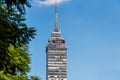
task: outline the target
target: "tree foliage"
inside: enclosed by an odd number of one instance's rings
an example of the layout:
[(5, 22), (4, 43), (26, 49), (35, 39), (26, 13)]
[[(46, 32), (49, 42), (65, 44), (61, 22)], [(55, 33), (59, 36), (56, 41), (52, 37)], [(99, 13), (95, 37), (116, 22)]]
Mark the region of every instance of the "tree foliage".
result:
[(39, 80), (41, 79), (37, 76), (30, 76), (30, 80)]
[(4, 73), (9, 73), (13, 75), (20, 74), (26, 74), (26, 72), (29, 72), (30, 68), (28, 64), (30, 63), (30, 57), (28, 53), (28, 52), (27, 48), (28, 49), (26, 46), (18, 47), (14, 47), (14, 46), (10, 44), (10, 46), (8, 48), (8, 53), (7, 51), (8, 56), (9, 57), (7, 57), (9, 61), (7, 61), (6, 65), (5, 63)]
[(29, 66), (30, 62), (30, 58), (29, 49), (28, 45), (31, 40), (32, 39), (33, 39), (35, 35), (35, 31), (34, 27), (28, 27), (24, 21), (26, 20), (24, 16), (24, 14), (22, 14), (15, 9), (16, 8), (11, 8), (11, 11), (7, 10), (7, 6), (5, 4), (1, 3), (0, 4), (0, 80), (28, 80), (28, 79), (32, 80), (37, 79), (37, 77), (33, 77), (33, 79), (28, 77), (27, 77), (26, 73), (30, 71), (30, 67)]
[(42, 80), (37, 76), (32, 76), (28, 77), (24, 75), (16, 75), (4, 74), (3, 71), (0, 71), (0, 80)]
[(10, 10), (11, 10), (11, 9), (13, 6), (17, 8), (16, 9), (22, 13), (26, 12), (25, 11), (25, 4), (27, 7), (31, 7), (31, 5), (29, 1), (31, 0), (0, 0), (0, 2), (5, 3), (7, 5), (7, 9)]

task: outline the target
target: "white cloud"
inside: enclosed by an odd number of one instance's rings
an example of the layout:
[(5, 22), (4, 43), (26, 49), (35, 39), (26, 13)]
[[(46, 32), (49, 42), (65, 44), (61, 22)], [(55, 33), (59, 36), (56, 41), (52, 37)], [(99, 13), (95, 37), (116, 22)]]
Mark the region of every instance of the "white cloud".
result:
[(50, 6), (55, 4), (56, 1), (58, 5), (59, 4), (64, 2), (68, 2), (70, 0), (43, 0), (45, 1), (41, 0), (43, 1), (38, 0), (34, 0), (35, 5), (40, 6)]

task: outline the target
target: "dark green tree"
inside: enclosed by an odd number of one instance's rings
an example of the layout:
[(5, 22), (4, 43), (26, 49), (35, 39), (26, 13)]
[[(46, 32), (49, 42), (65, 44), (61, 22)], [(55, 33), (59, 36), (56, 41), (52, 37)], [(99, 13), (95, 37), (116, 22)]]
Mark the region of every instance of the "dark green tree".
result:
[(31, 0), (0, 0), (0, 2), (1, 2), (7, 5), (8, 10), (11, 10), (13, 6), (14, 7), (18, 9), (17, 10), (21, 12), (22, 13), (26, 12), (25, 11), (25, 4), (27, 7), (31, 7), (31, 4), (28, 2)]
[(41, 79), (37, 76), (30, 76), (30, 80), (39, 80)]
[[(0, 80), (27, 80), (29, 79), (26, 74), (26, 73), (30, 71), (30, 67), (29, 66), (30, 62), (30, 58), (29, 49), (28, 45), (31, 40), (32, 39), (33, 39), (35, 35), (35, 31), (36, 31), (33, 27), (29, 27), (23, 22), (26, 20), (24, 16), (24, 14), (22, 14), (19, 12), (14, 8), (11, 9), (11, 11), (7, 10), (7, 6), (5, 4), (1, 3), (0, 4)], [(30, 80), (32, 80), (31, 77)]]
[[(24, 15), (17, 13), (14, 9), (10, 12), (9, 13), (6, 9), (6, 6), (1, 3), (0, 6), (0, 17), (1, 15), (0, 22), (0, 56), (1, 54), (0, 59), (0, 64), (3, 64), (1, 65), (0, 66), (0, 70), (6, 69), (6, 70), (7, 71), (10, 73), (10, 71), (8, 70), (7, 69), (10, 69), (14, 68), (13, 66), (9, 67), (8, 68), (9, 63), (11, 65), (11, 63), (9, 59), (10, 55), (7, 53), (11, 52), (7, 49), (10, 47), (11, 44), (14, 48), (17, 48), (22, 49), (20, 48), (24, 46), (21, 45), (27, 45), (32, 38), (34, 38), (35, 32), (36, 30), (33, 28), (28, 28), (28, 27), (24, 22), (25, 20)], [(15, 74), (15, 72), (12, 72), (12, 74)], [(20, 51), (22, 51), (21, 49)], [(18, 53), (20, 53), (19, 51)]]

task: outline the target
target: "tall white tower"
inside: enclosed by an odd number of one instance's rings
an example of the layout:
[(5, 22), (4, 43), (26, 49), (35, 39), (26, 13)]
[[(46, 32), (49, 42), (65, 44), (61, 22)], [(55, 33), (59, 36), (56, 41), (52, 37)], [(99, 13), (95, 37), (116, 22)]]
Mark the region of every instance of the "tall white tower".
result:
[(55, 26), (54, 30), (51, 35), (51, 36), (48, 41), (48, 43), (46, 47), (46, 66), (47, 64), (46, 69), (47, 67), (46, 72), (46, 80), (67, 80), (67, 44), (66, 46), (65, 41), (61, 34), (61, 33), (58, 28), (58, 16), (57, 7), (55, 4)]

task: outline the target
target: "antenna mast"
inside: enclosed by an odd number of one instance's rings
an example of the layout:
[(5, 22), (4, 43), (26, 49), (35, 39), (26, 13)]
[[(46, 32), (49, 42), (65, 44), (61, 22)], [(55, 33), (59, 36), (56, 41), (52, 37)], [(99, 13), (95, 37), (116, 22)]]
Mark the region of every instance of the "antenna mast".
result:
[(55, 0), (55, 27), (54, 31), (58, 32), (58, 16), (57, 5), (57, 1)]

